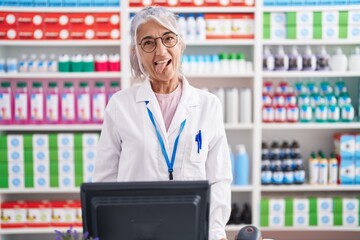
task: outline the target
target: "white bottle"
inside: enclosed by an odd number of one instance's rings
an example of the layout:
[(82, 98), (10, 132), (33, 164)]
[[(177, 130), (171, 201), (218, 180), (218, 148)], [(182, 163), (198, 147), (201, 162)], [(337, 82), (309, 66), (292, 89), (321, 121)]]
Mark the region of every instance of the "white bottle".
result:
[(187, 39), (187, 22), (184, 14), (180, 13), (179, 15), (178, 22), (180, 30), (180, 34), (184, 41), (188, 40)]
[(270, 50), (268, 46), (265, 46), (264, 50), (263, 59), (263, 70), (273, 71), (275, 67), (275, 62), (274, 57), (270, 51)]
[(251, 122), (252, 103), (251, 94), (252, 96), (250, 88), (245, 88), (240, 90), (239, 99), (240, 105), (239, 109), (240, 111), (240, 115), (239, 122), (242, 123), (250, 124)]
[(28, 63), (28, 71), (31, 72), (37, 72), (38, 70), (38, 63), (37, 56), (36, 54), (32, 54), (30, 57), (30, 59)]
[(297, 46), (293, 46), (291, 50), (291, 54), (289, 56), (289, 70), (296, 71), (301, 71), (303, 66), (302, 58), (298, 52), (298, 51), (296, 47)]
[(360, 71), (360, 47), (356, 47), (354, 53), (350, 55), (349, 60), (349, 71)]
[(238, 117), (239, 115), (239, 92), (237, 88), (228, 88), (230, 89), (226, 89), (226, 119), (226, 123), (235, 124), (237, 124), (239, 121)]
[(28, 72), (28, 61), (27, 56), (26, 54), (22, 54), (19, 62), (19, 72)]
[(279, 46), (277, 52), (277, 53), (274, 58), (275, 60), (275, 70), (278, 71), (284, 71), (288, 70), (289, 66), (289, 58), (286, 54), (282, 46)]
[(47, 72), (48, 70), (48, 63), (46, 57), (46, 55), (45, 54), (41, 54), (38, 62), (38, 72)]
[(48, 71), (51, 72), (58, 72), (58, 62), (55, 54), (51, 54), (49, 59), (47, 63), (48, 65)]
[(206, 22), (204, 18), (204, 15), (200, 13), (197, 17), (196, 20), (196, 40), (206, 40)]
[(339, 46), (335, 51), (335, 55), (332, 56), (330, 60), (330, 67), (332, 71), (346, 71), (348, 65), (348, 61), (347, 57), (343, 54), (342, 50)]
[(187, 20), (187, 39), (191, 41), (197, 40), (196, 39), (196, 21), (194, 15), (195, 14), (189, 14)]
[(311, 49), (310, 46), (306, 46), (305, 53), (303, 56), (303, 70), (306, 71), (315, 71), (316, 69), (316, 56), (313, 54)]

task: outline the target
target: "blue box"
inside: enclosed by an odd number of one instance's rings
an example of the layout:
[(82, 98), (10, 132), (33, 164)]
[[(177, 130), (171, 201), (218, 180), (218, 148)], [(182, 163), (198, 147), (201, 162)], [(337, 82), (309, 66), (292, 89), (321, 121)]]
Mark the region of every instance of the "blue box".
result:
[(319, 0), (319, 5), (326, 6), (328, 6), (333, 5), (333, 0)]
[(289, 0), (276, 0), (276, 5), (279, 6), (286, 6), (291, 5), (291, 1)]
[(274, 0), (264, 0), (263, 4), (265, 5), (263, 6), (275, 6), (276, 5), (276, 1)]
[(86, 6), (91, 6), (92, 3), (91, 0), (78, 0), (78, 6), (83, 6), (81, 7)]
[(292, 0), (291, 3), (291, 5), (296, 6), (302, 6), (306, 3), (305, 2), (304, 0)]
[(33, 6), (33, 0), (19, 0), (19, 6)]
[(2, 5), (7, 6), (18, 6), (18, 1), (14, 0), (4, 0), (3, 2), (4, 4)]
[(120, 0), (108, 0), (108, 6), (116, 6), (116, 7), (120, 6)]
[(62, 0), (48, 0), (48, 5), (53, 7), (57, 6), (55, 7), (62, 6), (63, 2)]
[(339, 168), (339, 174), (340, 184), (347, 185), (351, 185), (355, 184), (355, 160), (345, 160), (341, 158)]
[(347, 5), (348, 3), (348, 1), (346, 0), (333, 0), (334, 5)]
[(47, 6), (47, 0), (34, 0), (33, 2), (34, 6)]
[(107, 0), (92, 0), (92, 6), (108, 6), (108, 4)]
[(304, 0), (304, 5), (307, 6), (313, 6), (318, 5), (318, 1), (316, 0)]
[(63, 0), (63, 5), (64, 7), (77, 6), (78, 3), (77, 0)]
[(348, 4), (351, 5), (356, 5), (360, 4), (360, 0), (348, 0)]

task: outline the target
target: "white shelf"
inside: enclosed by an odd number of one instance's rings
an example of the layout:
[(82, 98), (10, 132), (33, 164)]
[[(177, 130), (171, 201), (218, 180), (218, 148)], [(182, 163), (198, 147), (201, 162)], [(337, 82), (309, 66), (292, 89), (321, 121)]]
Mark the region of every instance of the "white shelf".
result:
[[(225, 13), (254, 13), (255, 11), (255, 7), (234, 7), (231, 6), (227, 7), (173, 7), (169, 8), (174, 12), (179, 13), (220, 13), (218, 12)], [(140, 11), (143, 7), (130, 7), (130, 12), (136, 12)]]
[(185, 44), (188, 46), (241, 46), (254, 45), (255, 42), (254, 39), (208, 39), (204, 41), (185, 41)]
[(120, 10), (115, 10), (120, 8), (112, 7), (92, 6), (86, 7), (59, 7), (55, 6), (43, 7), (32, 6), (28, 7), (24, 7), (18, 6), (20, 7), (10, 6), (2, 6), (2, 11), (11, 12), (31, 12), (48, 13), (46, 12), (52, 13), (50, 12), (63, 13), (71, 12), (78, 13), (94, 13), (115, 12), (120, 12)]
[[(17, 235), (36, 234), (53, 234), (54, 236), (56, 235), (55, 230), (57, 230), (63, 232), (67, 231), (70, 228), (68, 227), (60, 227), (50, 226), (52, 227), (34, 228), (26, 228), (6, 229), (2, 228), (0, 232), (0, 236), (3, 235)], [(82, 227), (73, 227), (73, 229), (77, 230), (78, 233), (82, 233), (83, 230)]]
[(0, 40), (0, 46), (41, 46), (39, 47), (48, 46), (65, 46), (70, 47), (77, 46), (77, 47), (84, 46), (82, 47), (97, 46), (105, 47), (112, 46), (117, 46), (121, 45), (121, 40)]
[(347, 122), (343, 122), (339, 123), (262, 123), (262, 129), (265, 130), (306, 130), (323, 129), (327, 130), (334, 129), (359, 129), (360, 127), (360, 122), (353, 122), (345, 123)]
[(70, 79), (75, 78), (79, 79), (79, 78), (83, 79), (92, 78), (121, 78), (121, 73), (119, 72), (91, 72), (71, 73), (67, 73), (55, 72), (53, 73), (6, 73), (0, 74), (0, 79), (14, 78), (19, 79), (40, 78), (46, 78), (50, 79), (55, 78), (63, 78)]
[(318, 40), (319, 39), (313, 40), (286, 40), (288, 39), (280, 40), (276, 40), (272, 39), (274, 40), (264, 40), (262, 41), (263, 45), (359, 45), (359, 40), (340, 39), (336, 40), (328, 40), (324, 39)]
[(252, 78), (254, 77), (254, 73), (253, 73), (249, 72), (251, 73), (216, 73), (210, 74), (212, 73), (204, 74), (186, 73), (185, 74), (187, 78)]
[(62, 189), (54, 188), (51, 188), (47, 189), (0, 189), (0, 194), (44, 194), (59, 193), (63, 194), (74, 193), (80, 193), (80, 188), (74, 188)]
[(351, 227), (341, 226), (321, 227), (308, 226), (304, 227), (261, 227), (260, 230), (263, 231), (316, 231), (323, 231), (330, 232), (345, 231), (356, 232), (360, 232), (360, 227)]
[(225, 129), (228, 130), (252, 130), (254, 126), (253, 124), (233, 124), (225, 123), (224, 126), (225, 124)]
[(360, 191), (360, 185), (326, 185), (322, 186), (318, 185), (310, 185), (307, 184), (303, 185), (295, 185), (283, 186), (285, 185), (277, 186), (261, 186), (261, 191), (264, 192), (323, 192), (344, 191)]
[(101, 131), (102, 124), (52, 124), (54, 125), (42, 124), (44, 125), (38, 124), (40, 125), (0, 125), (0, 132), (3, 131), (25, 131), (23, 132), (30, 131)]
[(252, 185), (240, 186), (233, 185), (232, 187), (231, 185), (231, 191), (234, 192), (251, 192), (253, 190), (253, 186)]
[(274, 71), (270, 72), (263, 72), (263, 78), (319, 78), (338, 77), (360, 77), (360, 71), (349, 71), (343, 72), (323, 71)]
[(291, 12), (312, 11), (310, 12), (319, 11), (343, 11), (356, 10), (360, 10), (360, 5), (340, 5), (332, 6), (326, 5), (328, 6), (324, 6), (318, 5), (320, 6), (270, 6), (264, 6), (263, 8), (263, 12)]

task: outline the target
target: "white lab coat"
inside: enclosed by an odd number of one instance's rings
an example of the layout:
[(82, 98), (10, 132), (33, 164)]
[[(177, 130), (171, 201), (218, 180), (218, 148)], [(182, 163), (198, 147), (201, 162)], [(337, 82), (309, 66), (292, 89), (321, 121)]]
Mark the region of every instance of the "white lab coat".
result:
[[(231, 164), (223, 121), (221, 103), (215, 95), (190, 86), (187, 80), (183, 78), (183, 90), (181, 98), (174, 116), (168, 130), (166, 130), (159, 104), (148, 80), (139, 85), (120, 91), (113, 95), (107, 106), (102, 130), (97, 149), (97, 156), (93, 178), (95, 182), (102, 181), (165, 181), (169, 180), (168, 168), (162, 153), (161, 148), (155, 130), (148, 115), (145, 101), (149, 101), (147, 106), (152, 112), (170, 159), (173, 151), (174, 142), (178, 134), (182, 121), (186, 118), (186, 124), (180, 137), (173, 170), (174, 180), (208, 180), (211, 185), (210, 224), (209, 240), (218, 240), (226, 236), (224, 229), (230, 215), (231, 205), (231, 183), (232, 179)], [(194, 138), (200, 129), (202, 133), (202, 148), (198, 154), (197, 143)]]

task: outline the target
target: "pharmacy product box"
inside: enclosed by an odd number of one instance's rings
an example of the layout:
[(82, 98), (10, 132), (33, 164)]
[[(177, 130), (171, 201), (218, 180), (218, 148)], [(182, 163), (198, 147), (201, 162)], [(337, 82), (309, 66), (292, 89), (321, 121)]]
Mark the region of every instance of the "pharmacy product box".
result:
[(264, 12), (263, 17), (263, 27), (269, 27), (270, 25), (270, 19), (271, 13), (269, 12)]
[(359, 214), (357, 213), (343, 213), (342, 216), (342, 226), (351, 227), (359, 227), (360, 225), (359, 218)]
[(349, 10), (348, 13), (348, 24), (351, 25), (357, 25), (355, 24), (359, 25), (360, 23), (360, 10)]
[(333, 212), (333, 199), (329, 197), (330, 198), (317, 198), (317, 213), (329, 213)]
[(347, 159), (343, 159), (341, 156), (339, 159), (338, 157), (339, 163), (339, 178), (340, 184), (349, 184), (351, 185), (355, 183), (355, 169), (356, 171), (355, 164), (355, 160), (353, 159), (351, 160)]
[(286, 13), (282, 12), (272, 12), (270, 15), (270, 25), (273, 26), (286, 26), (287, 20), (287, 18)]
[(40, 162), (36, 162), (33, 164), (34, 170), (34, 175), (42, 175), (49, 176), (50, 167), (49, 162), (39, 163)]
[(289, 26), (296, 26), (297, 24), (297, 13), (295, 12), (287, 12), (286, 15), (286, 25)]
[(273, 198), (269, 199), (269, 214), (281, 213), (284, 214), (285, 212), (285, 199), (278, 199)]
[(352, 213), (359, 214), (360, 212), (360, 206), (359, 208), (360, 203), (360, 199), (358, 198), (343, 198), (337, 197), (339, 198), (334, 198), (334, 204), (337, 203), (334, 206), (334, 212), (338, 214), (345, 213)]
[(19, 12), (17, 16), (18, 26), (22, 26), (33, 27), (40, 27), (43, 23), (43, 16), (41, 13), (25, 12)]
[(276, 1), (274, 0), (264, 0), (264, 6), (275, 6), (276, 5)]
[(316, 0), (304, 0), (304, 5), (307, 6), (312, 6), (317, 5), (318, 1)]
[(290, 1), (288, 0), (276, 0), (276, 5), (279, 6), (286, 6), (290, 5)]
[(35, 174), (33, 180), (34, 178), (34, 188), (37, 189), (48, 189), (50, 186), (50, 179), (49, 175), (43, 175)]
[(301, 11), (296, 13), (296, 25), (300, 26), (303, 25), (310, 25), (312, 26), (314, 22), (313, 19), (313, 12), (309, 11)]
[(73, 148), (74, 146), (74, 134), (68, 133), (60, 133), (56, 135), (58, 136), (57, 137), (58, 143), (57, 141), (57, 146), (59, 149), (62, 148)]
[(285, 226), (285, 214), (283, 213), (274, 213), (269, 215), (269, 227), (281, 227)]
[(22, 25), (18, 26), (18, 39), (29, 40), (39, 40), (43, 39), (43, 30), (41, 29), (33, 29), (27, 26), (20, 26)]
[(336, 25), (323, 25), (322, 28), (322, 38), (325, 39), (330, 39), (334, 40), (335, 39), (339, 39), (339, 27)]
[(26, 226), (31, 228), (34, 227), (49, 227), (51, 224), (51, 213), (52, 215), (51, 203), (47, 201), (26, 201), (27, 209), (27, 217)]
[(206, 23), (206, 38), (209, 39), (218, 39), (231, 38), (232, 31), (231, 26), (231, 22), (232, 20), (230, 15), (212, 14), (204, 14), (204, 16)]
[(78, 0), (78, 6), (81, 7), (87, 7), (92, 5), (92, 0)]
[(288, 38), (287, 37), (287, 28), (284, 26), (271, 26), (270, 33), (270, 39), (279, 40)]
[(8, 149), (7, 154), (8, 152), (7, 160), (8, 158), (8, 163), (17, 162), (17, 163), (22, 162), (23, 164), (24, 160), (24, 151), (21, 149)]
[(69, 39), (70, 35), (70, 33), (66, 27), (60, 26), (46, 26), (44, 32), (44, 39), (55, 40), (64, 40)]
[(77, 6), (77, 0), (62, 0), (62, 3), (63, 7), (72, 7)]
[(291, 0), (291, 5), (294, 6), (303, 6), (304, 5), (304, 1), (302, 0)]
[(41, 149), (37, 148), (39, 149), (33, 149), (32, 154), (33, 152), (33, 159), (34, 163), (38, 162), (39, 163), (49, 163), (50, 159), (49, 154), (49, 150), (47, 149)]
[(317, 215), (317, 226), (333, 226), (334, 220), (334, 214), (331, 212), (318, 212)]
[(80, 227), (82, 227), (82, 213), (81, 202), (79, 201), (74, 201), (75, 208), (76, 214), (75, 216), (76, 218), (74, 225)]
[(309, 214), (307, 213), (299, 213), (295, 212), (293, 215), (293, 226), (296, 227), (302, 227), (309, 226)]
[(360, 25), (352, 24), (354, 25), (349, 25), (348, 28), (348, 39), (351, 40), (359, 40), (360, 38)]
[(348, 11), (339, 11), (339, 24), (337, 25), (342, 26), (346, 27), (349, 23), (347, 22), (349, 21), (348, 16)]
[(75, 222), (76, 222), (76, 206), (73, 201), (68, 200), (70, 201), (53, 201), (51, 202), (52, 208), (52, 220), (51, 225), (57, 227), (67, 227)]
[(103, 27), (99, 29), (96, 29), (95, 34), (95, 39), (120, 39), (120, 30), (116, 27), (112, 26), (108, 25), (110, 26)]
[(82, 25), (79, 25), (75, 26), (71, 26), (69, 34), (69, 39), (79, 40), (83, 40), (87, 38), (93, 39), (95, 35), (95, 33), (92, 29), (93, 32), (92, 33), (94, 34), (90, 35), (88, 34), (87, 36), (85, 35), (86, 31), (90, 29), (88, 26)]
[(309, 211), (309, 199), (305, 198), (294, 198), (293, 201), (293, 212), (296, 213), (308, 213)]
[(263, 216), (268, 216), (269, 214), (269, 199), (267, 198), (262, 198), (260, 204), (260, 214)]
[(48, 0), (48, 5), (52, 7), (58, 6), (58, 7), (62, 6), (62, 0)]
[(348, 1), (349, 0), (333, 0), (333, 5), (347, 5)]
[(233, 14), (231, 15), (232, 19), (232, 28), (231, 26), (232, 32), (231, 37), (234, 38), (250, 38), (248, 39), (254, 38), (254, 15), (252, 14)]
[(254, 6), (255, 1), (253, 0), (230, 0), (230, 5), (233, 6)]
[(109, 25), (118, 26), (120, 25), (120, 17), (119, 13), (94, 13), (94, 20), (96, 25), (101, 28), (101, 27)]
[(2, 221), (1, 222), (1, 228), (21, 228), (26, 226), (26, 216), (27, 212), (26, 207), (27, 209), (26, 203), (23, 201), (13, 201), (9, 202), (5, 202), (1, 203), (1, 207), (0, 208)]
[(16, 26), (17, 24), (17, 13), (7, 12), (0, 12), (0, 26), (4, 27), (5, 26)]
[(296, 39), (302, 40), (303, 39), (313, 39), (313, 26), (311, 25), (300, 25), (296, 26)]
[(354, 160), (355, 152), (355, 137), (353, 134), (339, 133), (335, 133), (334, 136), (334, 141), (335, 153), (340, 156), (341, 156), (341, 160)]
[(92, 0), (92, 6), (107, 6), (108, 5), (107, 0)]
[(83, 162), (94, 162), (96, 157), (96, 149), (94, 148), (84, 148), (82, 151), (82, 156)]
[(360, 134), (356, 134), (355, 137), (355, 158), (360, 158)]
[(71, 148), (59, 148), (58, 151), (58, 161), (61, 162), (73, 162), (74, 160), (74, 150)]
[(33, 6), (33, 0), (21, 0), (18, 2), (19, 6), (25, 6), (29, 7)]
[(85, 148), (95, 148), (97, 145), (99, 139), (99, 135), (95, 133), (85, 133), (83, 134), (82, 135), (82, 147)]
[(24, 142), (23, 135), (20, 135), (10, 134), (8, 135), (1, 135), (1, 138), (6, 138), (7, 140), (7, 148), (10, 149), (19, 149), (23, 150), (24, 148)]
[(33, 134), (32, 137), (32, 141), (33, 139), (32, 145), (34, 149), (38, 148), (45, 149), (49, 149), (49, 135), (45, 134)]
[(16, 175), (9, 175), (8, 177), (9, 189), (24, 189), (25, 186), (24, 181), (24, 176)]
[(59, 188), (65, 189), (74, 188), (75, 186), (75, 180), (73, 176), (74, 175), (59, 175)]
[(120, 5), (120, 0), (108, 0), (108, 6), (115, 6), (119, 7)]
[(67, 13), (44, 13), (43, 17), (44, 19), (44, 27), (47, 29), (51, 27), (59, 27), (63, 26), (64, 27), (68, 27), (69, 25), (69, 14)]
[(14, 176), (24, 176), (24, 163), (18, 162), (10, 162), (12, 163), (8, 163), (8, 174)]

